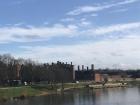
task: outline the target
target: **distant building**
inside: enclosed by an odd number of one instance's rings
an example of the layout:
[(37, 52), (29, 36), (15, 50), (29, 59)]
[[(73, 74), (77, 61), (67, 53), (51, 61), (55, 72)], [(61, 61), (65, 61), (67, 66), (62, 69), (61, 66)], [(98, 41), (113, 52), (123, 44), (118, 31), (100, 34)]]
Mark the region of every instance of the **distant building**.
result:
[(64, 82), (71, 82), (75, 80), (75, 76), (74, 67), (71, 61), (71, 64), (69, 64), (61, 62), (58, 61), (56, 64), (52, 64), (51, 68), (54, 72), (55, 76), (55, 81), (59, 82), (63, 81)]
[(109, 70), (111, 71), (102, 71), (104, 70), (98, 71), (98, 69), (95, 73), (95, 82), (102, 82), (106, 80), (111, 82), (115, 82), (124, 80), (127, 76), (124, 72), (113, 71)]
[(80, 70), (80, 66), (78, 66), (78, 70), (75, 71), (75, 80), (78, 81), (90, 80), (94, 80), (94, 66), (92, 63), (91, 68), (90, 70), (89, 67), (85, 68), (84, 69), (84, 65), (82, 65), (82, 70)]
[(95, 73), (95, 80), (94, 78), (95, 82), (102, 82), (103, 79), (102, 74), (99, 73)]
[(121, 75), (109, 75), (108, 77), (108, 81), (112, 81), (117, 82), (118, 81), (122, 81), (123, 79)]

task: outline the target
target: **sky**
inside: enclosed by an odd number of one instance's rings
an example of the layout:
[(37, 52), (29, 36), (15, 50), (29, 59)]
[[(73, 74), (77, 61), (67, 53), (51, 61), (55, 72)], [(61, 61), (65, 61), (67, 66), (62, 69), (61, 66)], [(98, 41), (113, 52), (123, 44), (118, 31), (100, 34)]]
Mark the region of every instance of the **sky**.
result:
[(21, 57), (26, 59), (27, 58), (40, 62), (54, 62), (59, 61), (66, 62), (70, 62), (72, 61), (74, 65), (86, 65), (95, 64), (95, 68), (106, 68), (129, 69), (136, 69), (140, 68), (140, 10), (140, 0), (0, 0), (0, 54), (4, 54), (7, 53), (12, 55), (17, 58)]

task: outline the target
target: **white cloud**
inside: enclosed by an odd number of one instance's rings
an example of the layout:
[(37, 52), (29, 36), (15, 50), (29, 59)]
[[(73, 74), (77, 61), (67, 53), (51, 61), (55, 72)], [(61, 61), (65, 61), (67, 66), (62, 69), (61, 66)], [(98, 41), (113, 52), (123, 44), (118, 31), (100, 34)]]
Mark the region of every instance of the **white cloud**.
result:
[(99, 15), (94, 13), (90, 15), (93, 17), (97, 17)]
[(76, 20), (73, 18), (65, 18), (60, 20), (63, 22), (70, 22)]
[(39, 41), (43, 41), (47, 40), (51, 38), (52, 39), (55, 37), (68, 37), (66, 38), (78, 36), (91, 37), (91, 39), (100, 36), (108, 36), (114, 38), (122, 36), (129, 36), (134, 34), (138, 36), (140, 32), (140, 22), (136, 22), (123, 24), (116, 24), (107, 26), (95, 27), (92, 23), (88, 21), (84, 18), (82, 18), (77, 25), (75, 22), (76, 25), (72, 24), (67, 25), (57, 24), (56, 24), (52, 26), (43, 26), (39, 27), (31, 26), (24, 27), (20, 26), (12, 26), (0, 27), (0, 43), (18, 42), (26, 42)]
[(81, 27), (85, 27), (83, 28), (88, 27), (88, 29), (91, 24), (92, 26), (92, 23), (85, 18), (81, 18), (78, 23), (77, 25)]
[(105, 26), (99, 27), (95, 29), (91, 29), (87, 30), (90, 32), (87, 32), (93, 35), (104, 35), (107, 34), (105, 35), (112, 33), (110, 34), (114, 34), (118, 32), (122, 32), (123, 34), (126, 33), (128, 34), (129, 32), (129, 34), (134, 32), (138, 32), (138, 31), (140, 28), (140, 22), (133, 22), (133, 23), (119, 24), (112, 25), (108, 26)]
[(14, 0), (14, 2), (13, 0), (11, 4), (14, 5), (19, 5), (24, 3), (25, 2), (27, 1), (25, 0)]
[[(114, 67), (114, 65), (118, 65), (118, 67), (123, 68), (128, 68), (139, 67), (140, 57), (140, 51), (139, 47), (140, 43), (140, 22), (134, 22), (132, 23), (120, 24), (116, 24), (108, 26), (105, 26), (93, 28), (95, 26), (93, 26), (89, 28), (85, 28), (79, 29), (81, 28), (75, 25), (69, 25), (65, 26), (60, 24), (56, 24), (52, 26), (48, 26), (36, 27), (33, 26), (28, 28), (24, 27), (10, 27), (12, 26), (4, 27), (0, 27), (0, 42), (12, 42), (10, 41), (23, 42), (40, 40), (44, 40), (55, 37), (59, 37), (63, 36), (70, 37), (70, 36), (74, 37), (78, 35), (80, 36), (82, 35), (86, 37), (91, 37), (88, 41), (82, 42), (75, 44), (67, 45), (39, 46), (32, 47), (32, 46), (21, 46), (22, 52), (14, 54), (16, 56), (21, 56), (25, 58), (32, 58), (36, 60), (47, 62), (55, 61), (59, 60), (67, 62), (74, 61), (74, 64), (84, 64), (89, 65), (87, 64), (93, 63), (95, 64), (97, 68)], [(98, 41), (95, 40), (93, 36), (101, 37), (105, 35), (108, 36), (112, 35), (112, 38), (108, 38), (106, 36), (105, 38)], [(87, 20), (83, 18), (80, 22), (84, 22)], [(120, 38), (114, 39), (119, 36), (123, 36), (123, 37), (119, 39)]]
[(110, 4), (106, 4), (94, 6), (83, 6), (79, 7), (74, 10), (67, 13), (67, 15), (77, 15), (85, 13), (89, 13), (94, 12), (101, 11), (105, 9), (110, 9), (108, 8), (116, 7), (122, 5), (124, 5), (132, 3), (139, 1), (140, 0), (126, 0), (119, 2)]
[(50, 23), (48, 22), (44, 22), (44, 25), (48, 25)]
[(81, 26), (87, 26), (91, 24), (90, 22), (86, 21), (82, 21), (81, 24)]
[(96, 68), (105, 68), (107, 67), (114, 68), (114, 65), (117, 65), (118, 68), (122, 68), (124, 69), (131, 68), (135, 68), (140, 67), (140, 51), (139, 47), (140, 43), (140, 36), (137, 36), (137, 38), (130, 39), (126, 37), (127, 38), (116, 40), (104, 40), (97, 42), (86, 42), (82, 44), (72, 45), (65, 45), (47, 46), (39, 46), (31, 48), (29, 47), (24, 47), (25, 52), (22, 52), (22, 54), (18, 54), (21, 56), (26, 58), (27, 57), (31, 57), (32, 59), (41, 61), (46, 62), (50, 62), (59, 60), (64, 62), (68, 62), (73, 61), (75, 65), (76, 64), (83, 64), (88, 65), (92, 63), (94, 63)]
[(14, 24), (14, 26), (21, 26), (25, 24), (23, 23), (16, 23), (18, 24)]
[(122, 8), (124, 9), (119, 9), (111, 11), (110, 13), (116, 13), (125, 12), (129, 10), (127, 9)]
[(69, 25), (65, 26), (61, 24), (55, 24), (54, 26), (48, 27), (44, 26), (40, 27), (33, 27), (35, 26), (26, 27), (14, 26), (0, 27), (0, 41), (3, 42), (10, 42), (14, 41), (17, 42), (21, 42), (36, 41), (41, 39), (42, 40), (48, 40), (49, 38), (56, 37), (64, 36), (69, 37), (75, 34), (76, 34), (77, 26), (73, 25)]
[(107, 26), (95, 27), (92, 23), (88, 21), (84, 18), (78, 21), (80, 22), (77, 24), (78, 23), (66, 25), (58, 24), (56, 24), (52, 26), (44, 26), (44, 25), (39, 27), (31, 26), (24, 27), (20, 26), (12, 26), (12, 25), (4, 27), (0, 27), (0, 43), (17, 42), (25, 42), (40, 41), (47, 40), (51, 38), (52, 39), (55, 37), (67, 37), (67, 38), (71, 37), (80, 36), (88, 37), (95, 36), (93, 37), (104, 36), (109, 36), (113, 38), (117, 38), (116, 37), (125, 35), (128, 36), (132, 35), (134, 32), (137, 36), (140, 32), (139, 30), (140, 28), (140, 22), (136, 22), (123, 24), (116, 24)]

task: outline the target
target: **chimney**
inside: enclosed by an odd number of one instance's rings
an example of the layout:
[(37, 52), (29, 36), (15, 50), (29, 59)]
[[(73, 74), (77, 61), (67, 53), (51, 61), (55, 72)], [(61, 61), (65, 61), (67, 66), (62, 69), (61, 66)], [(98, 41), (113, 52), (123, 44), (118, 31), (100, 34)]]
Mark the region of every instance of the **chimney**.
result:
[(80, 66), (78, 64), (78, 71), (80, 71)]
[(72, 61), (71, 64), (72, 66)]
[(87, 70), (88, 72), (89, 68), (87, 65)]
[(21, 66), (22, 65), (18, 64), (16, 66), (16, 74), (17, 78), (15, 79), (20, 79), (20, 74)]
[(84, 65), (82, 65), (82, 70), (84, 70)]
[(91, 65), (91, 70), (94, 70), (94, 64)]

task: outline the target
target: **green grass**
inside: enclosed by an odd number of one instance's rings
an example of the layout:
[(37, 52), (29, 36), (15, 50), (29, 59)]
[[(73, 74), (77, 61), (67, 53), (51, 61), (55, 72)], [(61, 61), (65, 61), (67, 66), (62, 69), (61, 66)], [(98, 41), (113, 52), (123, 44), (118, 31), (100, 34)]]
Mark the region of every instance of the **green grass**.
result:
[[(57, 84), (53, 84), (53, 89), (51, 85), (41, 84), (34, 85), (32, 86), (34, 89), (45, 90), (43, 89), (50, 91), (51, 91), (62, 88), (62, 84), (60, 83)], [(77, 83), (79, 84), (75, 83), (64, 83), (63, 86), (65, 88), (77, 88), (82, 86), (83, 88), (85, 85), (85, 83)]]
[(136, 85), (140, 86), (140, 81), (134, 81), (136, 80), (132, 81), (127, 81), (127, 83), (132, 85)]
[[(34, 96), (38, 96), (48, 94), (53, 94), (57, 92), (57, 89), (61, 89), (62, 88), (62, 84), (60, 83), (58, 84), (49, 85), (47, 84), (36, 84), (31, 86), (27, 86), (11, 87), (0, 87), (0, 102), (10, 100), (8, 99), (15, 98), (19, 98), (23, 96), (26, 97)], [(64, 83), (64, 88), (70, 89), (77, 88), (81, 88), (79, 87), (84, 86), (84, 84), (82, 83), (77, 84), (73, 83)], [(53, 89), (52, 87), (53, 85)]]
[(24, 86), (20, 87), (10, 87), (0, 88), (0, 99), (4, 99), (2, 98), (7, 99), (9, 99), (13, 97), (14, 97), (27, 96), (25, 97), (30, 96), (34, 96), (38, 94), (41, 94), (41, 91), (37, 89), (32, 88), (29, 86)]

